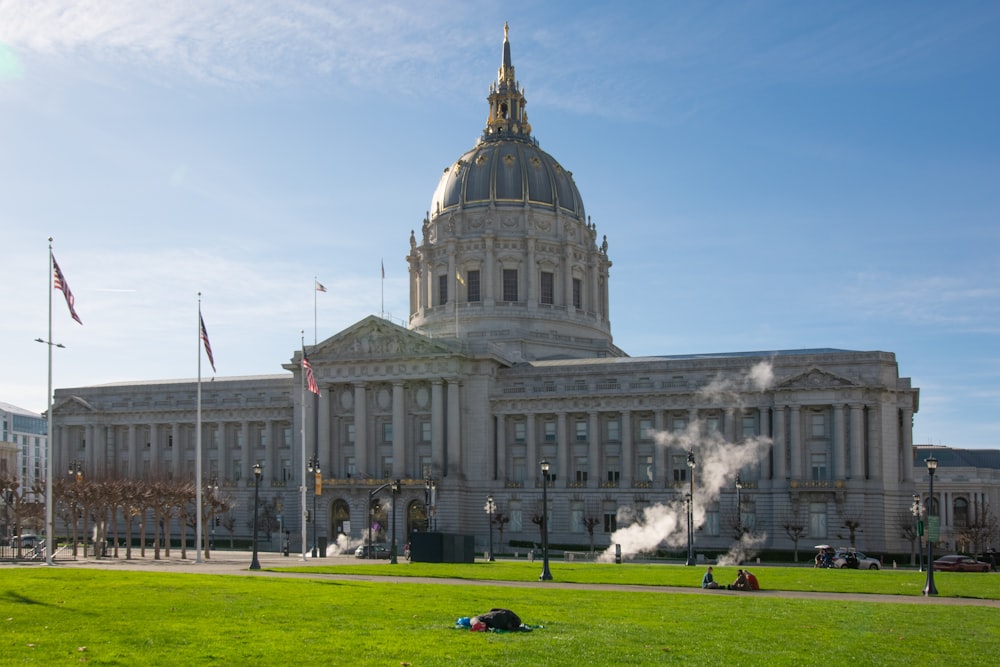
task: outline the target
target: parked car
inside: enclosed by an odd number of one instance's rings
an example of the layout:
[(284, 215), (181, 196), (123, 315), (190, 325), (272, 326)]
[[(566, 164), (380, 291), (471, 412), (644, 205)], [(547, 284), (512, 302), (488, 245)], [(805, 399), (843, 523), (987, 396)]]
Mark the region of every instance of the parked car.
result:
[(380, 543), (375, 545), (360, 545), (355, 551), (355, 556), (358, 558), (390, 559), (390, 549)]
[(867, 556), (862, 552), (852, 549), (840, 549), (834, 554), (833, 565), (836, 568), (844, 568), (870, 570), (879, 570), (881, 566), (880, 560)]
[(965, 555), (954, 554), (943, 556), (935, 560), (933, 564), (936, 571), (967, 572), (989, 572), (990, 566), (988, 563), (980, 561)]

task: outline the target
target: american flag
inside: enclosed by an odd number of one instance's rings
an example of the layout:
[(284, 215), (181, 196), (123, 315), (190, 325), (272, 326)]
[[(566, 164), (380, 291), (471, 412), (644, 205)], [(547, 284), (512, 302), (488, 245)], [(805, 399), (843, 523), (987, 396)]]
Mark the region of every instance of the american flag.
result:
[(199, 312), (200, 330), (200, 337), (204, 344), (206, 354), (214, 373), (216, 370), (214, 363), (214, 359), (206, 328), (201, 314)]
[(302, 366), (306, 381), (308, 390), (318, 396), (322, 395), (321, 394), (312, 369), (312, 365), (303, 351), (302, 362)]
[(321, 283), (317, 281), (316, 281), (315, 285), (316, 285), (315, 289), (319, 292), (326, 292), (328, 291), (326, 287)]
[(75, 310), (75, 299), (65, 278), (60, 268), (53, 255), (52, 260), (54, 268), (54, 288), (63, 291), (70, 313), (73, 319), (82, 325), (82, 321)]

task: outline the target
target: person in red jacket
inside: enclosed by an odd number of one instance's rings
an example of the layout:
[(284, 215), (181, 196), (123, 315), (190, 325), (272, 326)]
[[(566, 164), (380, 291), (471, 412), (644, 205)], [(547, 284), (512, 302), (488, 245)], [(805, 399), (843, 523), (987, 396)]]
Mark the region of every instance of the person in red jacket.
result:
[(748, 570), (745, 570), (744, 573), (746, 577), (747, 582), (749, 589), (755, 591), (760, 589), (758, 580), (755, 575)]

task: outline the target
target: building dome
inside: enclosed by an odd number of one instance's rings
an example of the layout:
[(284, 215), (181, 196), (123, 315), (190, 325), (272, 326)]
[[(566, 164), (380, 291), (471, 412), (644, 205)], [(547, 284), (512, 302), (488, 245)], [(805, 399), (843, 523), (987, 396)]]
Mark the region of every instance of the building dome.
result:
[(459, 209), (483, 207), (525, 207), (564, 214), (581, 221), (585, 221), (585, 213), (581, 197), (570, 172), (566, 171), (553, 157), (538, 147), (536, 141), (510, 137), (500, 134), (485, 134), (474, 148), (463, 155), (444, 171), (433, 197), (431, 211), (436, 215)]
[(497, 79), (489, 88), (487, 124), (475, 146), (445, 168), (432, 197), (431, 208), (422, 223), (420, 236), (410, 233), (410, 326), (428, 336), (457, 338), (471, 345), (481, 345), (516, 360), (623, 355), (611, 342), (608, 303), (609, 262), (606, 237), (598, 244), (596, 227), (588, 219), (572, 174), (540, 147), (530, 132), (524, 92), (515, 78), (505, 24), (502, 60)]

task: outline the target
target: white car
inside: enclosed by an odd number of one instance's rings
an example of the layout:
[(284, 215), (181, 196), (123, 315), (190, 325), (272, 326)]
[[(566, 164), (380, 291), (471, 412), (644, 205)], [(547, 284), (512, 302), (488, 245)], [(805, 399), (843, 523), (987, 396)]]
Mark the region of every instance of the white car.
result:
[[(833, 562), (834, 568), (847, 568), (869, 570), (880, 570), (881, 564), (878, 559), (866, 556), (864, 553), (853, 549), (840, 549), (835, 553)], [(856, 564), (853, 562), (856, 558)], [(853, 556), (853, 558), (848, 557)]]

